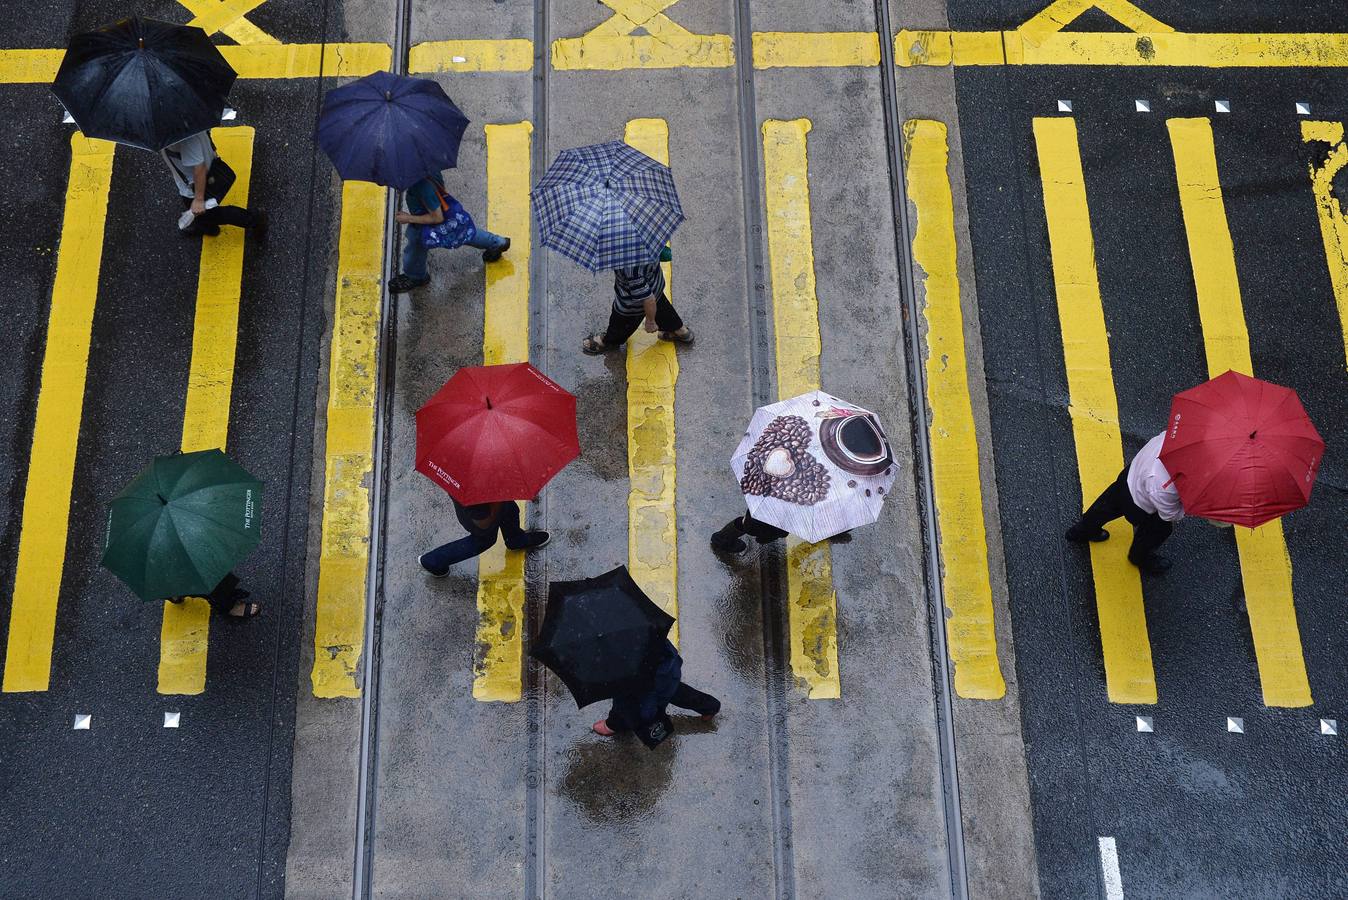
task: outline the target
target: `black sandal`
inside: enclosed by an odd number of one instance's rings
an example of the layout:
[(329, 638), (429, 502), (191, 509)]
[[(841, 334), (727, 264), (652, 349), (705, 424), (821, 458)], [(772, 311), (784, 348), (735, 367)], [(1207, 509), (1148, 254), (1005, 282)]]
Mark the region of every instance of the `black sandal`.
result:
[(622, 347), (622, 344), (608, 344), (602, 342), (602, 335), (594, 334), (585, 338), (582, 343), (582, 350), (585, 354), (595, 356), (616, 351)]
[(682, 336), (675, 332), (662, 331), (657, 334), (659, 339), (676, 343), (691, 344), (694, 342), (694, 335), (692, 329), (685, 326), (685, 332)]
[(243, 604), (244, 612), (239, 615), (235, 615), (231, 610), (226, 612), (223, 617), (232, 621), (242, 621), (250, 619), (260, 614), (261, 610), (261, 604), (252, 601), (242, 600), (238, 602)]

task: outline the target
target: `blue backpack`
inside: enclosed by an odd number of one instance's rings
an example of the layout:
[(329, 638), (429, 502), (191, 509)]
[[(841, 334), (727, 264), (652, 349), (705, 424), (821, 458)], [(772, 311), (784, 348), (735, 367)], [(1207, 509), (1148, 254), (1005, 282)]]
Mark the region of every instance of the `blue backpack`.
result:
[(458, 248), (476, 236), (476, 227), (471, 217), (457, 200), (445, 192), (439, 183), (432, 181), (444, 219), (440, 224), (422, 226), (421, 239), (423, 245), (429, 248)]

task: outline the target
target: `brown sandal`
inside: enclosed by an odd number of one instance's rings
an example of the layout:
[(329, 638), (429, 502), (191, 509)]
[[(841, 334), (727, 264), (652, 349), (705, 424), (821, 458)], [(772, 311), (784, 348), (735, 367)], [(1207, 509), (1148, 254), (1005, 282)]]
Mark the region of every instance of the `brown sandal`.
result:
[(604, 343), (600, 334), (595, 334), (585, 338), (582, 343), (582, 350), (585, 354), (594, 356), (616, 351), (622, 347), (621, 343), (612, 345)]

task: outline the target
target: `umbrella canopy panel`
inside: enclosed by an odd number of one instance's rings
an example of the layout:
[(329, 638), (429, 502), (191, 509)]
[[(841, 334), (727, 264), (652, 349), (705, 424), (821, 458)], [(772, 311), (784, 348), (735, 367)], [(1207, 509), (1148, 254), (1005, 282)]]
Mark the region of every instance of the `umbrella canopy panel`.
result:
[(469, 121), (436, 82), (379, 71), (326, 93), (318, 125), (318, 141), (343, 179), (365, 181), (404, 190), (418, 181), (456, 166), (460, 143)]
[(1253, 527), (1307, 505), (1326, 447), (1294, 390), (1231, 371), (1173, 397), (1169, 425), (1159, 458), (1178, 488), (1186, 514)]
[(260, 540), (262, 484), (218, 449), (159, 457), (111, 501), (102, 563), (144, 600), (209, 593)]
[(527, 363), (461, 368), (417, 413), (417, 470), (435, 482), (463, 505), (533, 498), (552, 477), (579, 455), (575, 397)]
[(605, 699), (637, 693), (649, 688), (656, 668), (661, 661), (668, 632), (675, 620), (646, 596), (623, 565), (595, 578), (551, 583), (543, 622), (530, 652), (565, 682), (580, 707)]
[(783, 529), (807, 541), (814, 542), (877, 520), (885, 497), (897, 475), (897, 464), (885, 433), (874, 413), (819, 390), (757, 409), (731, 463), (753, 517)]
[(109, 140), (154, 151), (218, 125), (236, 74), (203, 30), (134, 16), (106, 27), (76, 36), (71, 42), (51, 87), (86, 136)]
[(593, 272), (654, 262), (684, 217), (669, 167), (622, 142), (612, 142), (561, 151), (532, 192), (542, 243)]

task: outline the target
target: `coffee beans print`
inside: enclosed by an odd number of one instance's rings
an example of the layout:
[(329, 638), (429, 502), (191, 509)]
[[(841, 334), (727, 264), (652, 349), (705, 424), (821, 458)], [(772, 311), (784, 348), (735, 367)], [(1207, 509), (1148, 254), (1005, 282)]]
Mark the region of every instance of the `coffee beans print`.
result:
[[(815, 505), (827, 497), (830, 485), (830, 473), (808, 450), (811, 439), (810, 424), (801, 416), (780, 416), (768, 423), (749, 453), (740, 486), (744, 494), (772, 497), (796, 504), (806, 506)], [(764, 470), (764, 463), (769, 455), (780, 447), (790, 454), (794, 470), (785, 477), (775, 477)]]

